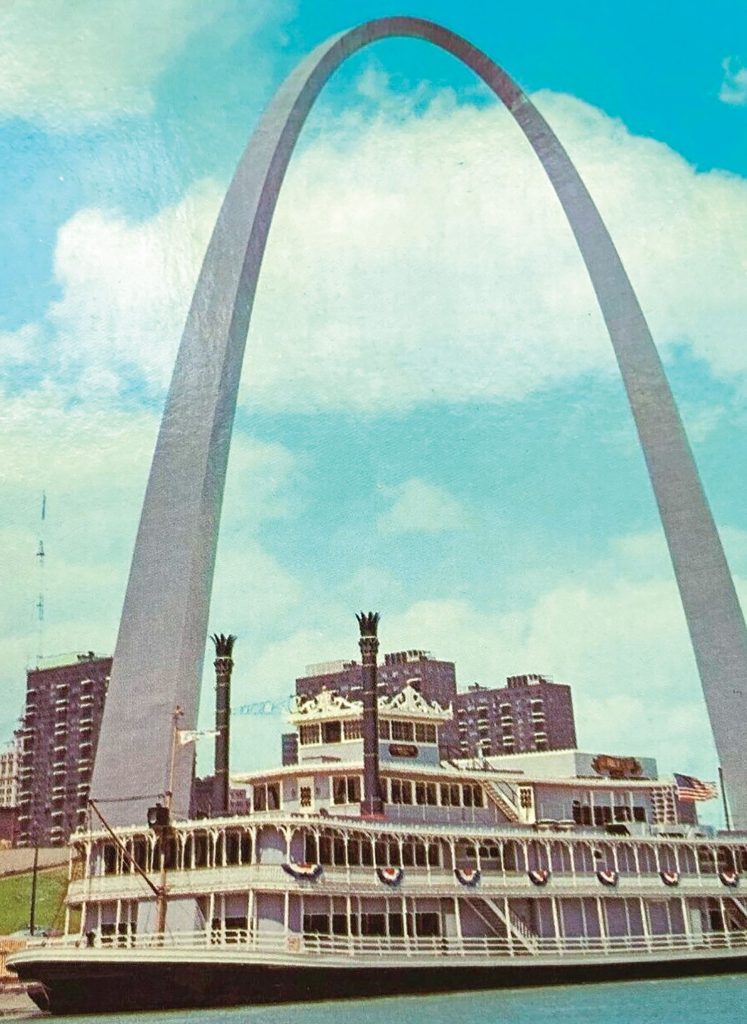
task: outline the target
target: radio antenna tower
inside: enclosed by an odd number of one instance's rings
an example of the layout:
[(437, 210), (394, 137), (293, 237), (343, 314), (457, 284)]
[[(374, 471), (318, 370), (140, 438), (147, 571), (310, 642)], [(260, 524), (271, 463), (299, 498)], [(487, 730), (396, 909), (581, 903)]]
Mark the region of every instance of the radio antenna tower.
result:
[(45, 617), (45, 560), (44, 535), (46, 516), (46, 494), (44, 491), (42, 495), (38, 543), (36, 554), (38, 582), (38, 594), (35, 606), (37, 631), (37, 643), (36, 664), (39, 668), (43, 656)]

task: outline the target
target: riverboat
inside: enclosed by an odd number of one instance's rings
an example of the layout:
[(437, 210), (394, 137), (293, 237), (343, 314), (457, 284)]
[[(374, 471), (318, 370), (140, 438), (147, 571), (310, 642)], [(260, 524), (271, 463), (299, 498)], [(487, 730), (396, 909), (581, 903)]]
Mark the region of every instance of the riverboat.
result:
[[(747, 964), (747, 835), (702, 827), (672, 780), (659, 777), (654, 759), (590, 754), (572, 750), (450, 761), (439, 754), (439, 732), (452, 714), (408, 685), (400, 693), (373, 701), (378, 765), (366, 762), (367, 704), (326, 691), (295, 704), (290, 717), (298, 736), (298, 763), (232, 778), (251, 796), (248, 814), (205, 819), (164, 821), (157, 807), (151, 823), (111, 830), (93, 814), (89, 828), (72, 836), (64, 936), (41, 940), (11, 958), (20, 978), (40, 983), (38, 1003), (56, 1013), (207, 1006), (699, 973), (743, 970)], [(374, 771), (381, 804), (366, 802), (367, 772)]]

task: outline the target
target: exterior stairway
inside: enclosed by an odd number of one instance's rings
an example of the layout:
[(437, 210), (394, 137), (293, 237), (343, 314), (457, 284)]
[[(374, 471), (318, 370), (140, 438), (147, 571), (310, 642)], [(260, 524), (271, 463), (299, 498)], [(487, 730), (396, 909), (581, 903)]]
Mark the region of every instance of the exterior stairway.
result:
[(507, 916), (503, 906), (492, 899), (487, 897), (475, 898), (466, 901), (471, 908), (490, 930), (490, 934), (501, 937), (509, 937), (512, 941), (521, 945), (528, 953), (537, 954), (539, 947), (538, 936), (523, 920), (522, 918), (509, 908)]
[(502, 780), (487, 781), (485, 785), (487, 794), (494, 804), (506, 818), (509, 822), (520, 822), (520, 815), (518, 806), (516, 802), (516, 794), (512, 786)]
[(744, 899), (732, 895), (727, 901), (724, 901), (724, 913), (728, 918), (728, 922), (734, 930), (742, 931), (747, 930), (747, 906)]

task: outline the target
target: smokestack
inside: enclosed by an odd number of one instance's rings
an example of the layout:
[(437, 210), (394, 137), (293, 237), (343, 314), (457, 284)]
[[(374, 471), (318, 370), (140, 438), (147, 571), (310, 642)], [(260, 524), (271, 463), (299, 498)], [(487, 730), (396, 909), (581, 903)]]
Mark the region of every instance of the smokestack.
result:
[(362, 675), (363, 717), (362, 726), (364, 761), (364, 777), (363, 798), (361, 802), (361, 815), (365, 817), (383, 817), (383, 806), (379, 770), (378, 688), (377, 683), (377, 653), (379, 645), (377, 634), (379, 613), (361, 613), (356, 615), (360, 630), (360, 638), (359, 642), (362, 658)]
[(216, 678), (216, 707), (215, 774), (213, 790), (212, 812), (214, 816), (226, 816), (229, 812), (229, 757), (230, 685), (233, 666), (232, 651), (236, 637), (232, 635), (214, 634), (211, 638), (215, 646), (216, 657), (214, 663)]

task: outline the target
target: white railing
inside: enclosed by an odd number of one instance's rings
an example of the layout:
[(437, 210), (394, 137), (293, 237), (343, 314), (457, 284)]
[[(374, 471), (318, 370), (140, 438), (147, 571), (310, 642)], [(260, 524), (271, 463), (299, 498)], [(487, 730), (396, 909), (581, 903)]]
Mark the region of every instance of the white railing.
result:
[[(682, 874), (676, 887), (666, 887), (658, 874), (640, 874), (621, 872), (614, 890), (604, 889), (592, 873), (553, 872), (546, 886), (539, 888), (532, 883), (525, 871), (498, 870), (484, 869), (478, 886), (470, 891), (471, 895), (526, 894), (559, 896), (585, 894), (662, 896), (666, 898), (707, 893), (714, 896), (734, 897), (736, 891), (725, 886), (716, 874)], [(168, 887), (172, 896), (218, 892), (236, 885), (247, 887), (259, 886), (279, 890), (318, 886), (331, 893), (365, 892), (382, 889), (373, 866), (324, 865), (321, 877), (317, 882), (290, 879), (279, 864), (250, 864), (250, 865), (168, 871)], [(76, 905), (84, 901), (119, 898), (136, 898), (145, 894), (144, 882), (135, 872), (94, 876), (72, 881), (68, 894), (68, 903)], [(464, 891), (450, 867), (417, 867), (405, 866), (401, 888), (410, 893), (453, 895)], [(151, 874), (155, 885), (158, 876)]]
[(540, 937), (530, 932), (531, 948), (519, 948), (511, 938), (495, 936), (475, 937), (437, 936), (431, 937), (339, 936), (253, 932), (247, 929), (233, 929), (224, 931), (175, 932), (102, 936), (67, 936), (51, 939), (32, 940), (28, 947), (35, 950), (41, 947), (54, 950), (77, 949), (83, 955), (90, 952), (129, 950), (145, 951), (150, 950), (201, 951), (221, 949), (221, 954), (263, 954), (291, 960), (309, 955), (382, 959), (389, 957), (422, 957), (439, 960), (453, 956), (482, 959), (523, 958), (535, 959), (627, 953), (645, 956), (655, 954), (720, 952), (726, 950), (747, 951), (747, 931), (728, 931), (694, 935), (680, 934), (591, 937)]

